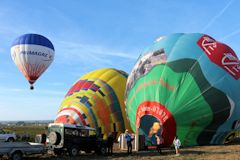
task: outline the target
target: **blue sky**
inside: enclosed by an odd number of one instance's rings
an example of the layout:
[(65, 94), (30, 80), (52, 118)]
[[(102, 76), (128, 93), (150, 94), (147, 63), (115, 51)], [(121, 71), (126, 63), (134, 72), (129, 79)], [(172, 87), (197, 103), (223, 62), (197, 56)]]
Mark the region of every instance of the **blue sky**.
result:
[[(0, 120), (53, 120), (64, 97), (71, 85), (83, 75), (96, 69), (103, 68), (114, 68), (122, 70), (128, 73), (130, 72), (136, 60), (145, 48), (152, 44), (155, 39), (160, 36), (178, 32), (185, 33), (191, 33), (198, 32), (208, 34), (219, 41), (226, 43), (239, 55), (240, 51), (240, 20), (239, 11), (240, 1), (236, 0), (203, 0), (199, 1), (189, 0), (130, 0), (118, 0), (113, 1), (107, 0), (33, 0), (0, 0)], [(26, 33), (35, 33), (40, 34), (48, 38), (53, 44), (55, 48), (55, 59), (46, 72), (39, 78), (35, 84), (35, 90), (29, 90), (29, 84), (22, 74), (17, 68), (11, 58), (10, 53), (11, 44), (15, 38)]]

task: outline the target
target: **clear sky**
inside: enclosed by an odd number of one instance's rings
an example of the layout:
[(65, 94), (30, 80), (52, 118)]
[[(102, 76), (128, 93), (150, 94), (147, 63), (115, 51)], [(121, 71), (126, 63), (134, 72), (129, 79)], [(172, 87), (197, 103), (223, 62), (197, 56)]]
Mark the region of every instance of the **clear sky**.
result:
[[(178, 32), (185, 33), (191, 33), (198, 32), (208, 34), (217, 40), (228, 44), (239, 56), (240, 50), (240, 1), (236, 0), (167, 0), (78, 0), (0, 0), (0, 120), (53, 120), (65, 95), (73, 83), (83, 75), (96, 69), (105, 68), (114, 68), (122, 70), (128, 73), (130, 72), (136, 60), (145, 48), (152, 44), (155, 39), (160, 36)], [(28, 33), (35, 33), (40, 34), (48, 38), (53, 44), (55, 48), (55, 59), (46, 72), (39, 78), (35, 84), (35, 90), (29, 90), (29, 85), (27, 81), (11, 59), (10, 52), (11, 45), (14, 39), (21, 35)]]

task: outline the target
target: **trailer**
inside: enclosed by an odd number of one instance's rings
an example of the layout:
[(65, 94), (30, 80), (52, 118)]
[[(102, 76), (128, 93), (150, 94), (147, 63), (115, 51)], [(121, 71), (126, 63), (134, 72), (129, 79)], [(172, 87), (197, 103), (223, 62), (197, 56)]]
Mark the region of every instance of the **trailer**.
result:
[(4, 156), (6, 156), (13, 160), (22, 160), (23, 156), (27, 155), (38, 154), (45, 154), (47, 151), (47, 149), (45, 145), (44, 144), (28, 142), (0, 142), (0, 158)]

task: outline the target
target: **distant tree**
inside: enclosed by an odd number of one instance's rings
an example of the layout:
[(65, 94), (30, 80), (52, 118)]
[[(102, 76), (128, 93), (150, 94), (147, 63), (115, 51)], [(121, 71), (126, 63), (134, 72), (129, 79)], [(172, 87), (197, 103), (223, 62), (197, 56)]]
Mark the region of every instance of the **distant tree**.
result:
[(25, 122), (23, 121), (19, 121), (15, 124), (19, 126), (24, 126), (25, 124)]

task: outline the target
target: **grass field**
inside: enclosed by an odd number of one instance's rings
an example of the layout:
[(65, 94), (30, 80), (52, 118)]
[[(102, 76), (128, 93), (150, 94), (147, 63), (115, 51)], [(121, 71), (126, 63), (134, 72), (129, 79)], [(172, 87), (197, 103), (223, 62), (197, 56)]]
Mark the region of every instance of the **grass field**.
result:
[(7, 127), (9, 126), (4, 127), (4, 130), (11, 133), (13, 132), (16, 133), (17, 137), (18, 137), (17, 141), (27, 140), (28, 141), (32, 141), (32, 143), (35, 139), (35, 136), (38, 134), (46, 133), (47, 129), (47, 125), (38, 126), (34, 125), (28, 125), (24, 126), (13, 126)]
[(145, 151), (133, 152), (133, 154), (129, 156), (127, 155), (126, 151), (122, 151), (118, 149), (117, 145), (116, 143), (114, 150), (114, 154), (111, 156), (99, 156), (93, 153), (91, 154), (83, 154), (75, 158), (71, 158), (67, 156), (57, 157), (51, 154), (42, 155), (26, 157), (26, 160), (33, 160), (37, 159), (42, 160), (80, 160), (78, 159), (85, 160), (92, 160), (90, 159), (99, 160), (104, 160), (108, 159), (117, 160), (240, 160), (240, 145), (229, 145), (203, 146), (184, 148), (181, 149), (181, 155), (179, 156), (175, 156), (175, 152), (173, 148), (168, 148), (163, 150), (163, 155), (159, 155), (159, 153), (155, 151)]

